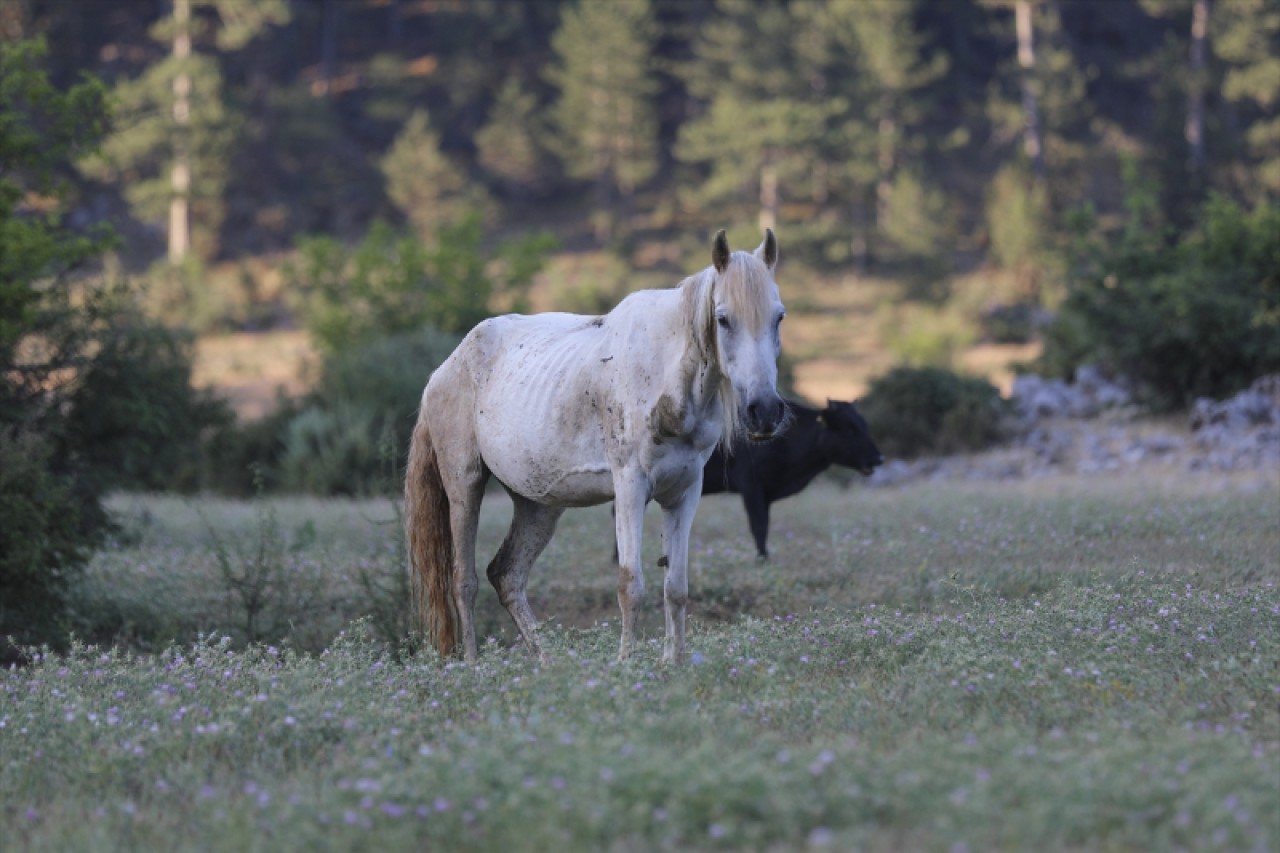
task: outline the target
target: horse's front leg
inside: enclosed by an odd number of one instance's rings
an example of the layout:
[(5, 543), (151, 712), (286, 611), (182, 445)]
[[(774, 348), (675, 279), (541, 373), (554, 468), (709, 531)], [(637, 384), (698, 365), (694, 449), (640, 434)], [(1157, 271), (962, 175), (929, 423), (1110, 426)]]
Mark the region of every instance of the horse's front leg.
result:
[(636, 615), (644, 595), (641, 554), (645, 507), (648, 500), (648, 483), (641, 476), (615, 477), (615, 526), (619, 566), (618, 597), (622, 621), (622, 632), (619, 651), (619, 660), (626, 659), (634, 647)]
[(688, 552), (690, 531), (701, 493), (700, 477), (675, 503), (664, 508), (664, 561), (666, 565), (664, 584), (664, 608), (666, 623), (663, 663), (682, 663), (686, 657), (685, 627), (688, 596)]

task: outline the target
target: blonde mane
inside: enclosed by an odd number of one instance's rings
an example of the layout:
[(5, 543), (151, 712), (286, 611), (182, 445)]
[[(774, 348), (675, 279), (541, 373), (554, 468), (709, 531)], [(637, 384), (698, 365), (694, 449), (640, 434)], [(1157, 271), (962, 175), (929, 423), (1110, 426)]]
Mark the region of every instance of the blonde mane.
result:
[(718, 394), (723, 412), (723, 424), (721, 442), (724, 452), (731, 453), (734, 435), (739, 431), (739, 415), (737, 394), (726, 372), (721, 369), (718, 344), (718, 327), (715, 311), (716, 293), (720, 294), (737, 322), (742, 323), (751, 335), (759, 334), (770, 316), (769, 285), (769, 270), (754, 254), (744, 251), (734, 251), (724, 271), (718, 278), (713, 266), (682, 281), (678, 286), (682, 291), (682, 311), (689, 323), (689, 331), (703, 360), (720, 374)]

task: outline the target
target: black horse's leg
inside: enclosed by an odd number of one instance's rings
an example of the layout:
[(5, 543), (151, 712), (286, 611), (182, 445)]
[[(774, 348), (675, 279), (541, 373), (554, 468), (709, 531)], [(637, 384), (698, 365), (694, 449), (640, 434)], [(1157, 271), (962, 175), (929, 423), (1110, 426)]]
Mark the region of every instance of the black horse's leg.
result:
[(743, 503), (747, 514), (750, 528), (757, 547), (758, 557), (762, 559), (768, 559), (767, 542), (769, 523), (769, 503), (762, 491), (755, 489), (749, 489), (742, 492)]

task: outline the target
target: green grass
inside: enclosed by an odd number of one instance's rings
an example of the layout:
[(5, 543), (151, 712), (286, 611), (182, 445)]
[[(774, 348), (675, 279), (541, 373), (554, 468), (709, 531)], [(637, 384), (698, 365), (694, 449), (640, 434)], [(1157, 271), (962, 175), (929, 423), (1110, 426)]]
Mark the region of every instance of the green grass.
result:
[[(530, 583), (553, 662), (542, 667), (508, 644), (513, 634), (487, 586), (481, 593), (482, 624), (491, 636), (474, 668), (404, 653), (382, 642), (400, 568), (393, 509), (386, 504), (290, 500), (261, 504), (127, 497), (115, 504), (131, 517), (129, 544), (99, 555), (79, 595), (83, 625), (104, 642), (0, 674), (0, 849), (621, 849), (1275, 849), (1280, 842), (1280, 564), (1280, 493), (1273, 481), (1204, 479), (1068, 479), (1004, 485), (919, 484), (895, 490), (837, 489), (828, 482), (775, 507), (771, 563), (756, 563), (740, 505), (733, 497), (705, 499), (693, 534), (691, 665), (660, 667), (660, 583), (652, 541), (646, 551), (650, 604), (644, 616), (645, 642), (631, 662), (614, 663), (618, 632), (606, 508), (568, 513)], [(256, 644), (245, 646), (243, 605), (219, 567), (219, 552), (236, 577), (262, 553), (274, 573)], [(506, 526), (500, 498), (482, 519), (482, 553), (491, 553)]]

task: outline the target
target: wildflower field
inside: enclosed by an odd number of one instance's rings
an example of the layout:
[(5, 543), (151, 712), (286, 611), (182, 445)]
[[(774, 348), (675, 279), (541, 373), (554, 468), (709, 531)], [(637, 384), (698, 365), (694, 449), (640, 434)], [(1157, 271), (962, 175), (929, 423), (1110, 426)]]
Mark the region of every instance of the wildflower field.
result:
[[(1250, 477), (1066, 478), (1007, 484), (920, 483), (886, 490), (824, 483), (774, 508), (770, 562), (758, 563), (737, 498), (704, 498), (693, 533), (691, 663), (679, 669), (658, 665), (662, 627), (655, 512), (647, 552), (646, 644), (620, 664), (608, 508), (567, 512), (530, 585), (552, 661), (542, 666), (520, 649), (492, 590), (482, 586), (480, 627), (490, 636), (477, 666), (449, 665), (401, 640), (409, 629), (396, 510), (389, 502), (290, 500), (245, 502), (121, 496), (113, 504), (126, 520), (120, 540), (97, 557), (76, 593), (80, 644), (68, 655), (34, 653), (30, 664), (0, 674), (0, 850), (479, 850), (826, 849), (838, 850), (1149, 849), (1277, 850), (1280, 841), (1280, 485), (1273, 473)], [(501, 539), (510, 505), (494, 494), (482, 520), (482, 561)]]

